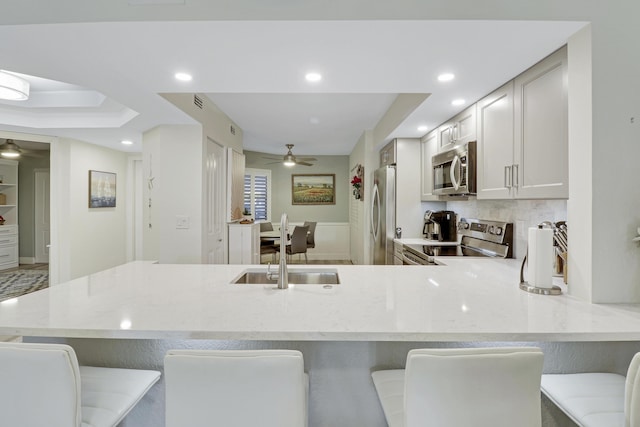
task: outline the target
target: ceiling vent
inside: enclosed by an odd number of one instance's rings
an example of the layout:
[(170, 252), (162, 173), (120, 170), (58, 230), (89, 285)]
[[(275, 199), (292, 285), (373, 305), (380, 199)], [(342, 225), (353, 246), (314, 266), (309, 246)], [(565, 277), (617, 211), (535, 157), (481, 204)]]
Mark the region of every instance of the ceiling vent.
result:
[(194, 105), (201, 109), (203, 109), (203, 99), (198, 96), (199, 95), (194, 95)]

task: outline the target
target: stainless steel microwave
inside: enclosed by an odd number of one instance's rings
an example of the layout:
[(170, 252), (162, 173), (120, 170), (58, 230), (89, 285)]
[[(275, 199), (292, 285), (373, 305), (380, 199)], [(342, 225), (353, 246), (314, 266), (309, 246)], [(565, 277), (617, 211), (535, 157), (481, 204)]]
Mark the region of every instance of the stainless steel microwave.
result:
[(476, 149), (477, 145), (476, 141), (471, 141), (454, 147), (448, 150), (436, 154), (432, 157), (433, 179), (433, 193), (437, 195), (471, 195), (476, 194)]

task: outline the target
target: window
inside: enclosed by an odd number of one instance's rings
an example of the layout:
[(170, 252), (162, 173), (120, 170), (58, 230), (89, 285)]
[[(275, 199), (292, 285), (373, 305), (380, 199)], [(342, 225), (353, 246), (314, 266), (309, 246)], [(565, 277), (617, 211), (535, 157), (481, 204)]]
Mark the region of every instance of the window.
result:
[(244, 191), (244, 208), (249, 210), (252, 214), (255, 220), (270, 221), (271, 215), (271, 170), (245, 168)]

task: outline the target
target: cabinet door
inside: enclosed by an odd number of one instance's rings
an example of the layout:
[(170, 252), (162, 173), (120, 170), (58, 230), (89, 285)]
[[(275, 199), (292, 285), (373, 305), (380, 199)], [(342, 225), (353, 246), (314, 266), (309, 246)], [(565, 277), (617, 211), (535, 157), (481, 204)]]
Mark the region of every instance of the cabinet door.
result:
[(514, 105), (513, 80), (477, 102), (478, 137), (477, 152), (477, 199), (503, 199), (512, 197), (511, 189), (513, 177), (512, 173), (514, 132)]
[(433, 201), (438, 200), (438, 196), (433, 194), (433, 181), (432, 156), (438, 152), (438, 139), (439, 131), (436, 129), (423, 137), (421, 140), (421, 201)]
[(437, 130), (437, 143), (438, 151), (441, 151), (450, 148), (454, 146), (455, 138), (454, 134), (455, 128), (455, 123), (452, 119), (439, 126)]
[(514, 167), (516, 171), (514, 185), (517, 198), (568, 198), (568, 112), (567, 89), (567, 64), (566, 47), (554, 53), (519, 76), (515, 80), (515, 126)]
[(455, 145), (477, 140), (476, 139), (476, 104), (474, 104), (457, 115), (454, 119), (455, 123), (454, 125)]

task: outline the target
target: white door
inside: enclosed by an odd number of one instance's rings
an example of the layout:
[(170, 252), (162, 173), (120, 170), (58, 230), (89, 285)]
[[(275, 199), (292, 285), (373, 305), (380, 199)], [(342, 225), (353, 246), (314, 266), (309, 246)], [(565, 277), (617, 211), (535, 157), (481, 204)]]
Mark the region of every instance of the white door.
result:
[(39, 169), (35, 171), (35, 263), (49, 263), (50, 226), (50, 170)]
[(208, 138), (206, 148), (206, 168), (205, 172), (206, 176), (205, 192), (206, 196), (205, 204), (206, 208), (205, 216), (206, 226), (205, 236), (206, 246), (205, 250), (206, 256), (206, 263), (213, 264), (221, 264), (225, 263), (225, 237), (226, 231), (225, 208), (226, 195), (225, 194), (225, 152), (224, 147)]

